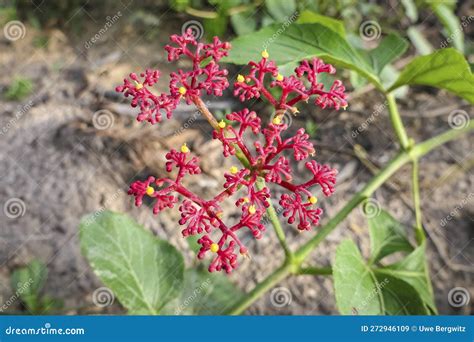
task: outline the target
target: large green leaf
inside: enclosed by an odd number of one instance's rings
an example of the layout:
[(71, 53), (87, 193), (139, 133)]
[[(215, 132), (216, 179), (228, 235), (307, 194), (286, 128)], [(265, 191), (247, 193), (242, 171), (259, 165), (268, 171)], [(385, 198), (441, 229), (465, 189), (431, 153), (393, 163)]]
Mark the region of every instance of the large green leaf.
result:
[(233, 48), (225, 61), (237, 64), (246, 64), (251, 60), (259, 60), (262, 50), (266, 47), (270, 55), (270, 58), (276, 62), (278, 66), (282, 66), (315, 56), (321, 58), (326, 62), (338, 66), (356, 71), (361, 74), (374, 84), (378, 89), (383, 89), (378, 78), (370, 65), (347, 41), (334, 31), (320, 24), (292, 24), (284, 30), (281, 29), (281, 24), (272, 25), (264, 28), (252, 34), (239, 37), (232, 41)]
[(383, 39), (377, 47), (369, 51), (368, 54), (373, 70), (378, 74), (382, 71), (384, 67), (400, 57), (407, 49), (409, 45), (408, 42), (397, 34), (391, 33)]
[(376, 275), (387, 275), (401, 279), (416, 289), (424, 303), (434, 312), (436, 312), (436, 308), (433, 297), (433, 292), (428, 274), (428, 270), (425, 259), (426, 243), (423, 243), (405, 258), (398, 262), (389, 266), (382, 268), (375, 269)]
[(318, 23), (331, 29), (345, 39), (346, 33), (343, 21), (326, 16), (313, 12), (309, 10), (305, 10), (300, 13), (297, 23), (301, 24), (314, 23)]
[(374, 216), (369, 216), (368, 218), (371, 246), (371, 261), (373, 264), (386, 256), (399, 251), (412, 251), (413, 249), (406, 236), (406, 233), (402, 225), (387, 212), (385, 210), (381, 210)]
[(410, 62), (403, 70), (395, 84), (390, 87), (389, 92), (401, 86), (408, 84), (425, 85), (445, 89), (467, 100), (471, 103), (474, 103), (474, 77), (467, 62), (462, 54), (453, 48), (447, 48), (435, 52), (429, 55), (417, 57)]
[(387, 272), (378, 272), (377, 269), (366, 264), (354, 242), (346, 240), (339, 245), (336, 251), (335, 261), (333, 265), (333, 274), (337, 307), (342, 314), (381, 315), (401, 315), (405, 314), (416, 315), (423, 315), (429, 313), (417, 289), (402, 277), (399, 277)]
[(121, 303), (133, 314), (157, 314), (165, 304), (179, 295), (183, 286), (184, 262), (181, 254), (171, 245), (165, 241), (158, 239), (146, 230), (127, 215), (106, 211), (101, 213), (84, 217), (81, 221), (80, 227), (81, 247), (83, 253), (89, 261), (94, 271), (106, 286), (110, 288)]
[(166, 307), (159, 313), (174, 315), (222, 315), (229, 308), (233, 306), (243, 295), (241, 291), (231, 283), (229, 279), (225, 274), (217, 273), (211, 273), (201, 268), (196, 269), (189, 269), (185, 271), (185, 275), (184, 288), (180, 296), (166, 305)]

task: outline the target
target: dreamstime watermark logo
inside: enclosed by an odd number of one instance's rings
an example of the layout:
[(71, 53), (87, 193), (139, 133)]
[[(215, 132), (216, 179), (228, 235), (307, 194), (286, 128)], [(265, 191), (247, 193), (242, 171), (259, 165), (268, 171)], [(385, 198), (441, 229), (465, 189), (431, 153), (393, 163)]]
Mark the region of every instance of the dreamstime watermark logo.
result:
[(101, 287), (96, 289), (93, 293), (92, 298), (93, 304), (101, 308), (106, 307), (112, 305), (115, 299), (114, 293), (109, 288), (105, 287)]
[(455, 287), (450, 290), (448, 294), (448, 303), (453, 307), (457, 308), (468, 305), (470, 301), (470, 296), (469, 292), (466, 288), (460, 287)]
[(359, 28), (359, 34), (362, 39), (366, 41), (371, 41), (379, 39), (381, 35), (381, 28), (377, 21), (371, 20), (370, 21), (366, 21), (362, 22)]
[(113, 125), (115, 120), (114, 116), (110, 111), (105, 109), (100, 109), (102, 110), (96, 111), (93, 115), (92, 121), (94, 127), (99, 130), (103, 130), (111, 128)]
[(460, 211), (464, 208), (466, 204), (470, 202), (474, 196), (474, 192), (472, 192), (467, 196), (457, 205), (455, 207), (448, 215), (441, 220), (441, 227), (445, 227), (449, 221), (451, 221), (454, 217), (458, 215), (459, 211)]
[(292, 115), (287, 111), (285, 111), (283, 115), (280, 113), (276, 113), (278, 112), (273, 113), (271, 117), (271, 121), (275, 123), (275, 119), (279, 121), (279, 124), (284, 124), (288, 126), (289, 128), (292, 124)]
[(375, 288), (373, 289), (372, 290), (369, 294), (362, 302), (360, 308), (359, 306), (359, 310), (366, 307), (373, 299), (375, 297), (379, 295), (379, 294), (385, 286), (389, 283), (389, 279), (387, 277), (380, 282), (376, 282)]
[(279, 36), (284, 33), (289, 26), (298, 18), (299, 13), (300, 12), (296, 11), (289, 17), (284, 17), (284, 21), (277, 31), (269, 38), (265, 40), (262, 46), (264, 51), (265, 50), (278, 39)]
[(373, 218), (377, 216), (378, 216), (381, 211), (381, 206), (379, 202), (375, 199), (373, 198), (368, 198), (363, 204), (360, 208), (361, 208), (361, 212), (368, 218)]
[(124, 193), (123, 189), (119, 188), (114, 194), (106, 199), (103, 205), (97, 210), (92, 214), (88, 215), (83, 223), (84, 227), (87, 227), (94, 223), (101, 214), (107, 210), (110, 204), (116, 202), (117, 198), (118, 199), (119, 195)]
[(352, 131), (351, 135), (354, 139), (360, 134), (366, 130), (385, 109), (387, 107), (388, 103), (386, 100), (383, 104), (376, 105), (373, 111), (369, 117), (361, 124), (354, 130)]
[(181, 127), (174, 131), (174, 136), (178, 136), (184, 132), (187, 129), (192, 126), (197, 119), (202, 115), (200, 111), (198, 110), (197, 110), (185, 121)]
[(288, 288), (284, 287), (278, 287), (274, 289), (273, 289), (270, 294), (270, 300), (273, 306), (279, 308), (290, 305), (292, 301), (292, 294)]
[(442, 42), (440, 45), (440, 48), (445, 48), (449, 46), (458, 36), (462, 34), (469, 24), (470, 25), (474, 20), (474, 16), (462, 16), (461, 19), (459, 27), (457, 28), (444, 40)]
[(24, 201), (19, 198), (10, 198), (5, 203), (3, 209), (4, 213), (7, 217), (12, 219), (20, 217), (25, 215), (26, 210), (26, 206), (24, 202)]
[(25, 37), (26, 33), (26, 28), (24, 24), (20, 21), (16, 20), (15, 20), (8, 22), (4, 27), (4, 35), (8, 40), (12, 41), (16, 41)]
[(33, 279), (29, 277), (28, 281), (25, 282), (20, 285), (19, 283), (18, 286), (15, 292), (0, 308), (0, 313), (4, 312), (6, 310), (14, 303), (15, 303), (22, 293), (26, 291), (33, 283)]
[(13, 118), (12, 118), (1, 128), (0, 132), (0, 136), (6, 134), (11, 128), (15, 126), (20, 119), (33, 107), (33, 101), (30, 100), (30, 101), (21, 107), (21, 109), (16, 112)]
[(91, 48), (93, 45), (101, 39), (103, 35), (105, 35), (108, 30), (122, 17), (122, 15), (121, 11), (118, 11), (118, 12), (111, 17), (112, 16), (107, 16), (106, 18), (106, 22), (102, 28), (94, 35), (88, 40), (84, 43), (84, 47), (87, 49)]
[(179, 315), (180, 314), (193, 302), (194, 302), (201, 293), (203, 291), (209, 286), (211, 285), (211, 280), (212, 279), (208, 278), (193, 290), (192, 294), (191, 294), (177, 307), (175, 311), (175, 315)]
[(201, 39), (204, 33), (204, 29), (202, 25), (199, 21), (195, 20), (189, 20), (191, 21), (187, 21), (182, 25), (181, 32), (183, 35), (189, 30), (191, 30), (191, 33), (194, 37), (197, 40)]
[(469, 115), (466, 111), (457, 109), (451, 112), (448, 117), (448, 123), (451, 128), (456, 129), (462, 129), (467, 127), (470, 121)]

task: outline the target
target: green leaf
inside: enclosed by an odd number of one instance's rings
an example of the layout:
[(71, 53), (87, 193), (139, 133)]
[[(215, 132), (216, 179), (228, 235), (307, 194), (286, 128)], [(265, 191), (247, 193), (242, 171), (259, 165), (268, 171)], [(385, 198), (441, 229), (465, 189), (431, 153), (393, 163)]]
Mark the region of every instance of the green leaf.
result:
[(414, 58), (404, 69), (395, 83), (388, 91), (391, 91), (399, 87), (407, 84), (424, 85), (445, 89), (465, 99), (471, 103), (474, 103), (474, 77), (467, 62), (462, 54), (458, 51), (452, 48), (447, 48), (435, 52), (429, 55)]
[(232, 307), (238, 300), (242, 298), (243, 293), (231, 283), (226, 275), (219, 273), (210, 273), (206, 270), (200, 268), (198, 269), (189, 269), (185, 271), (184, 289), (179, 297), (167, 304), (165, 308), (159, 313), (174, 315), (220, 315), (224, 313), (226, 309)]
[(269, 13), (275, 20), (280, 21), (284, 21), (289, 19), (287, 18), (294, 14), (296, 10), (296, 4), (295, 0), (266, 0), (265, 3), (267, 9)]
[(368, 56), (370, 60), (373, 70), (378, 74), (382, 71), (385, 66), (398, 58), (405, 53), (409, 45), (408, 42), (397, 34), (391, 33), (383, 39), (377, 47), (370, 51), (369, 50)]
[(155, 237), (127, 215), (106, 211), (98, 214), (88, 215), (81, 220), (80, 227), (81, 248), (83, 253), (89, 261), (94, 271), (104, 284), (111, 289), (122, 305), (129, 309), (132, 314), (157, 314), (165, 304), (179, 295), (183, 285), (184, 263), (182, 255), (169, 243)]
[(432, 9), (443, 25), (446, 31), (445, 36), (448, 40), (452, 40), (454, 47), (462, 53), (464, 52), (464, 36), (459, 19), (455, 14), (453, 9), (446, 5), (441, 3), (431, 3), (431, 7)]
[(275, 39), (274, 35), (278, 30), (280, 24), (275, 24), (264, 28), (250, 35), (241, 36), (232, 41), (233, 48), (225, 61), (241, 65), (246, 64), (251, 60), (259, 60), (261, 52), (265, 46), (270, 54), (270, 58), (276, 62), (278, 66), (284, 67), (287, 64), (292, 63), (316, 56), (331, 64), (356, 71), (363, 75), (379, 89), (384, 90), (376, 74), (367, 61), (338, 34), (326, 27), (320, 24), (293, 24), (288, 27), (279, 35)]
[(414, 314), (422, 315), (428, 313), (418, 293), (411, 284), (397, 277), (384, 273), (378, 273), (366, 264), (361, 255), (357, 247), (353, 241), (346, 240), (339, 245), (336, 251), (335, 261), (333, 267), (333, 273), (337, 307), (342, 314), (379, 315), (387, 314), (391, 315)]
[(399, 251), (412, 251), (413, 249), (407, 238), (406, 233), (402, 225), (387, 212), (384, 210), (380, 210), (377, 215), (368, 217), (371, 246), (371, 263), (374, 263), (380, 260), (386, 256)]
[(370, 268), (365, 263), (357, 247), (354, 242), (350, 240), (346, 240), (339, 245), (336, 251), (335, 261), (333, 265), (333, 272), (336, 300), (337, 306), (341, 314), (349, 315), (356, 313), (363, 315), (377, 315), (381, 314), (385, 311), (383, 298), (380, 292), (376, 290), (378, 282)]
[(233, 14), (230, 18), (232, 26), (237, 35), (243, 35), (251, 33), (255, 31), (257, 26), (256, 18), (252, 15), (254, 10), (250, 11)]
[(396, 263), (386, 267), (377, 269), (374, 271), (378, 274), (387, 275), (401, 279), (412, 286), (419, 294), (424, 303), (434, 312), (436, 312), (436, 307), (434, 301), (432, 288), (425, 259), (426, 247), (426, 243), (423, 243), (404, 259)]
[(38, 260), (32, 260), (27, 266), (16, 269), (12, 274), (11, 277), (12, 288), (18, 293), (27, 310), (31, 313), (40, 313), (41, 309), (40, 293), (44, 286), (47, 276), (47, 270), (44, 264)]
[(309, 10), (305, 10), (301, 12), (301, 13), (297, 21), (298, 24), (318, 23), (332, 30), (337, 33), (344, 38), (346, 37), (346, 33), (343, 21), (339, 20), (313, 12)]

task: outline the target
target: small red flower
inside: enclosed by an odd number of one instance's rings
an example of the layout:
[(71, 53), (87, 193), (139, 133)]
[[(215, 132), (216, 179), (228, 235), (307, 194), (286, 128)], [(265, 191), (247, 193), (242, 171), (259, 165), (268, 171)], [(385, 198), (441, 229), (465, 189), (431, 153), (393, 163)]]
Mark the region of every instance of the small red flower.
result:
[[(318, 224), (323, 211), (317, 205), (317, 198), (311, 193), (312, 187), (320, 187), (324, 196), (330, 196), (335, 190), (337, 170), (309, 159), (304, 165), (311, 174), (310, 180), (298, 184), (294, 182), (293, 171), (290, 160), (300, 162), (314, 156), (315, 150), (308, 134), (302, 128), (291, 134), (281, 117), (287, 112), (298, 114), (297, 104), (314, 96), (314, 103), (322, 108), (331, 107), (338, 109), (347, 105), (344, 86), (337, 79), (327, 91), (317, 77), (322, 73), (335, 74), (335, 68), (314, 57), (311, 61), (302, 61), (293, 75), (285, 77), (280, 74), (276, 65), (264, 50), (261, 60), (248, 62), (249, 71), (247, 75), (239, 75), (234, 85), (234, 95), (244, 101), (255, 98), (265, 99), (273, 106), (275, 113), (270, 123), (263, 125), (257, 113), (246, 108), (226, 115), (227, 122), (213, 122), (213, 137), (222, 143), (224, 157), (235, 155), (246, 159), (245, 167), (239, 168), (234, 166), (224, 174), (225, 180), (222, 191), (209, 199), (204, 199), (191, 191), (182, 183), (184, 176), (201, 174), (198, 158), (192, 155), (185, 143), (180, 151), (173, 149), (166, 154), (166, 172), (176, 172), (174, 177), (149, 177), (144, 181), (136, 181), (130, 185), (128, 193), (134, 197), (136, 206), (141, 206), (146, 195), (154, 202), (153, 210), (155, 214), (180, 202), (179, 209), (181, 217), (177, 223), (184, 226), (182, 236), (200, 235), (198, 242), (201, 246), (197, 256), (200, 260), (212, 254), (209, 271), (224, 271), (229, 273), (238, 266), (238, 253), (245, 256), (248, 252), (239, 237), (241, 229), (249, 230), (256, 239), (260, 239), (265, 230), (264, 219), (265, 213), (272, 200), (277, 201), (273, 187), (280, 187), (279, 203), (289, 224), (296, 224), (299, 230), (309, 230)], [(182, 35), (171, 35), (171, 44), (165, 47), (170, 62), (185, 57), (192, 61), (192, 70), (178, 70), (170, 75), (169, 92), (156, 95), (150, 90), (158, 81), (160, 75), (159, 71), (148, 70), (138, 76), (132, 73), (117, 90), (132, 98), (132, 106), (140, 109), (137, 120), (159, 123), (163, 111), (169, 118), (182, 98), (189, 104), (194, 103), (202, 111), (201, 94), (220, 96), (229, 85), (227, 78), (227, 70), (220, 68), (219, 61), (228, 54), (230, 44), (215, 37), (210, 44), (199, 43), (189, 30)], [(223, 201), (238, 194), (235, 205), (241, 208), (241, 214), (232, 224), (228, 224), (220, 205)], [(279, 88), (279, 92), (271, 92), (271, 88)], [(260, 184), (263, 179), (267, 182), (267, 187)]]

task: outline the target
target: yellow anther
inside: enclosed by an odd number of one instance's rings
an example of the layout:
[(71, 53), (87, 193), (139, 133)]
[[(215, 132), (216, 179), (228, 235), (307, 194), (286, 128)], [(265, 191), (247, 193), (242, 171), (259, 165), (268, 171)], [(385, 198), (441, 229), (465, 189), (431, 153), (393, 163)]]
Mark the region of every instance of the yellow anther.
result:
[(224, 212), (220, 211), (216, 213), (216, 216), (220, 219), (222, 219), (223, 215), (223, 213)]
[(262, 50), (261, 56), (266, 59), (269, 58), (269, 55), (266, 49), (263, 51)]
[(318, 200), (317, 197), (313, 196), (311, 196), (308, 198), (308, 202), (312, 204), (316, 204)]
[(181, 95), (185, 95), (187, 91), (187, 90), (186, 88), (182, 86), (182, 87), (179, 88), (178, 91)]
[(251, 215), (255, 214), (256, 212), (256, 207), (254, 205), (250, 205), (252, 206), (249, 206), (248, 210)]
[(142, 89), (143, 88), (143, 84), (140, 83), (136, 81), (134, 81), (135, 83), (135, 89), (138, 90)]
[(146, 194), (150, 196), (153, 195), (154, 191), (155, 191), (153, 187), (149, 186), (147, 186), (146, 190)]
[(290, 109), (292, 113), (292, 114), (297, 115), (295, 114), (299, 113), (299, 111), (297, 107), (291, 107), (291, 109)]
[(275, 116), (272, 121), (272, 123), (276, 125), (280, 125), (281, 123), (281, 117), (277, 116)]
[(245, 81), (245, 77), (243, 75), (239, 74), (237, 77), (237, 82), (241, 83)]
[(186, 143), (184, 143), (181, 147), (181, 152), (184, 153), (188, 153), (190, 152), (189, 148), (188, 148)]
[(222, 129), (224, 129), (226, 127), (226, 123), (223, 121), (225, 120), (221, 120), (218, 124), (218, 126)]
[(276, 76), (276, 80), (278, 81), (282, 81), (284, 79), (283, 75), (279, 74)]
[(233, 175), (234, 174), (238, 173), (239, 169), (235, 166), (232, 166), (230, 169), (230, 171)]
[(215, 243), (212, 243), (210, 246), (210, 251), (213, 253), (217, 253), (219, 250), (219, 245)]
[(251, 202), (250, 201), (248, 197), (244, 197), (243, 200), (244, 204), (245, 203)]

